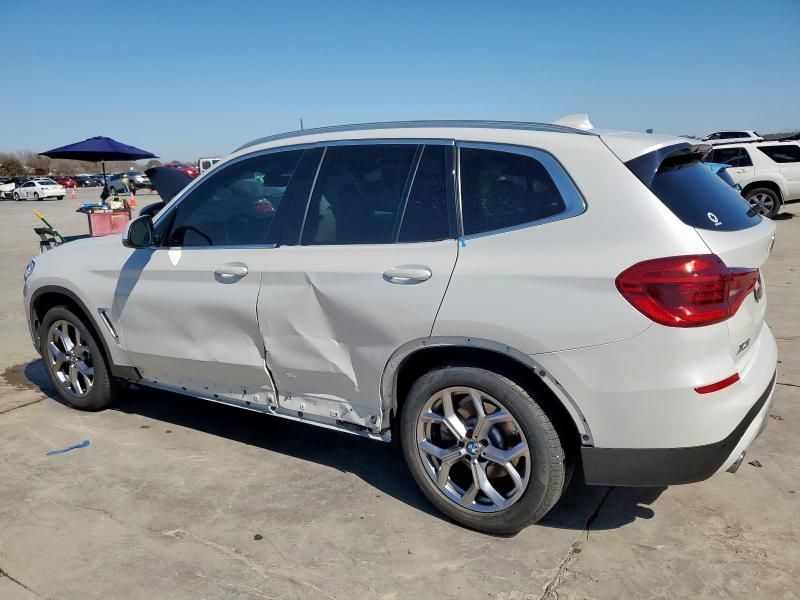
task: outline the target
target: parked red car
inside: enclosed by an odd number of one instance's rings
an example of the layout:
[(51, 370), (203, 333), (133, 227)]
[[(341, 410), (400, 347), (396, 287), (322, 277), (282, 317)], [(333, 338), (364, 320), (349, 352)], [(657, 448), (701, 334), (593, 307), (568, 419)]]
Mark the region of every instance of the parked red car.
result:
[(199, 173), (196, 166), (191, 165), (179, 164), (169, 164), (164, 166), (178, 170), (182, 172), (192, 178), (196, 178)]
[(52, 177), (56, 182), (66, 188), (77, 188), (78, 186), (77, 182), (69, 177), (60, 176), (62, 177)]

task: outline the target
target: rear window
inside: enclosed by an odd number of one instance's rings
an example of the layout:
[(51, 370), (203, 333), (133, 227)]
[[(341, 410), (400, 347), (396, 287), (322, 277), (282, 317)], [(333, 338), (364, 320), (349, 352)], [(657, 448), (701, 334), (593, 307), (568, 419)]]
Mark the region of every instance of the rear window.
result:
[(790, 144), (780, 145), (759, 146), (758, 149), (765, 154), (776, 163), (785, 163), (800, 162), (800, 145)]
[(723, 169), (717, 172), (717, 176), (719, 177), (730, 186), (735, 188), (737, 185), (731, 176), (727, 171), (727, 169)]
[[(653, 152), (625, 163), (649, 189), (684, 223), (695, 228), (717, 231), (735, 231), (755, 226), (762, 218), (749, 205), (738, 192), (719, 177), (705, 164), (699, 160), (701, 156), (692, 153), (688, 145), (680, 145)], [(654, 174), (649, 166), (657, 165)]]

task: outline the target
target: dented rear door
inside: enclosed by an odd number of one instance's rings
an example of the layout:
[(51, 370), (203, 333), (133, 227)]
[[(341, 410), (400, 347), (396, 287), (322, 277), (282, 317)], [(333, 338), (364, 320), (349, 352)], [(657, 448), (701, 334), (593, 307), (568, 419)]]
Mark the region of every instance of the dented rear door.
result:
[(457, 258), (452, 177), (452, 142), (405, 143), (394, 141), (384, 144), (348, 144), (327, 147), (310, 197), (299, 245), (277, 247), (266, 257), (258, 303), (259, 324), (267, 350), (267, 361), (278, 390), (281, 411), (312, 420), (334, 420), (375, 430), (387, 427), (381, 408), (380, 387), (381, 375), (392, 353), (404, 343), (429, 336)]

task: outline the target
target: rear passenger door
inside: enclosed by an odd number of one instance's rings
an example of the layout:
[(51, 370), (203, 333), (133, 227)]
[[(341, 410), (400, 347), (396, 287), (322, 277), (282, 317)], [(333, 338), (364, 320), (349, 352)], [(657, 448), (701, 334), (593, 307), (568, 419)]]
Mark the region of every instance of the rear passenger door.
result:
[(389, 426), (381, 411), (380, 385), (382, 373), (392, 353), (405, 342), (429, 336), (457, 257), (454, 189), (453, 142), (370, 142), (332, 144), (326, 147), (297, 237), (282, 241), (265, 263), (258, 303), (258, 319), (267, 350), (267, 360), (278, 389), (281, 412), (323, 422), (335, 420), (376, 430)]
[(711, 162), (730, 165), (727, 171), (734, 181), (743, 188), (748, 184), (755, 180), (755, 169), (751, 158), (746, 149), (741, 147), (733, 148), (719, 148), (712, 151)]
[(794, 143), (789, 144), (761, 145), (757, 147), (757, 151), (761, 152), (767, 156), (771, 161), (775, 163), (786, 182), (786, 187), (788, 195), (788, 200), (794, 200), (800, 198), (800, 144)]

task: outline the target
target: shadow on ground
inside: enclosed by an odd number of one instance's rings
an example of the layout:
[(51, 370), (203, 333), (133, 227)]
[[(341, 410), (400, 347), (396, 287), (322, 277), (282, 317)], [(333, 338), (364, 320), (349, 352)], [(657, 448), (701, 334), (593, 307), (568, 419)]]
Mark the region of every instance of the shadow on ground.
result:
[[(188, 428), (256, 447), (313, 462), (344, 472), (353, 473), (382, 492), (437, 518), (444, 518), (427, 500), (417, 487), (406, 467), (402, 453), (396, 445), (377, 442), (354, 436), (194, 398), (132, 385), (114, 405), (112, 409), (128, 414), (135, 414), (173, 425)], [(655, 515), (651, 505), (666, 488), (613, 488), (585, 485), (578, 467), (568, 490), (556, 506), (538, 525), (547, 527), (576, 530), (594, 530), (615, 529), (639, 519), (649, 519)], [(12, 385), (35, 386), (52, 399), (62, 402), (49, 380), (42, 361), (38, 360), (16, 369), (24, 373), (24, 381), (17, 377)], [(7, 379), (12, 367), (4, 375)]]

